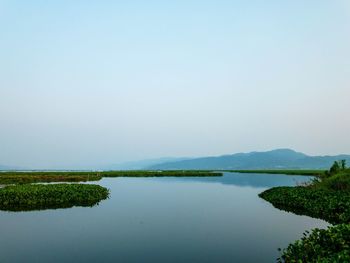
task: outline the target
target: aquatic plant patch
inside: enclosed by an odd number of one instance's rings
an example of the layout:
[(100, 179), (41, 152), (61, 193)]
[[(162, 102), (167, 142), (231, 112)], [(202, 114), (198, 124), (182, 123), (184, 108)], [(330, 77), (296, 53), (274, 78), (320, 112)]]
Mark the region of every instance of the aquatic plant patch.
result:
[(26, 184), (22, 185), (8, 186), (0, 189), (0, 210), (11, 211), (23, 211), (38, 210), (62, 208), (66, 208), (76, 206), (93, 206), (97, 204), (102, 200), (108, 198), (109, 194), (109, 190), (99, 185), (77, 184), (47, 184), (43, 185), (39, 184)]
[(320, 188), (304, 187), (276, 187), (265, 191), (258, 196), (273, 204), (276, 208), (298, 214), (311, 216), (311, 217), (323, 219), (333, 224), (346, 223), (350, 223), (350, 191), (338, 191)]
[(304, 233), (304, 237), (300, 240), (298, 240), (292, 244), (290, 244), (287, 248), (282, 250), (282, 256), (278, 260), (278, 262), (284, 262), (288, 263), (293, 262), (322, 263), (341, 263), (350, 262), (350, 224), (341, 224), (336, 226), (325, 229), (315, 229), (310, 233), (308, 232)]

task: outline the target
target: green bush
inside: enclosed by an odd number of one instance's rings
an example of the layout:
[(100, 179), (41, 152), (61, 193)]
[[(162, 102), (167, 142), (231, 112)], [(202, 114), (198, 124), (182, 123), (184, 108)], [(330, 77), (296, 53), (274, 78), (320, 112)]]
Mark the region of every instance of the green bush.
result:
[(339, 173), (329, 177), (325, 178), (316, 185), (314, 186), (318, 187), (322, 187), (328, 189), (344, 191), (350, 191), (350, 172), (349, 170), (345, 170), (340, 172)]

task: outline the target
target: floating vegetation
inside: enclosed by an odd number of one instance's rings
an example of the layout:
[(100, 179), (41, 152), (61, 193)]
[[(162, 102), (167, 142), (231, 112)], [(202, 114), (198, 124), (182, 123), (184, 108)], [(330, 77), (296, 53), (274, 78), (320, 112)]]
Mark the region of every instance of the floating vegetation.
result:
[(100, 201), (107, 198), (109, 193), (107, 189), (97, 185), (77, 184), (32, 185), (32, 183), (70, 182), (76, 182), (97, 181), (104, 177), (159, 177), (172, 176), (176, 177), (213, 176), (222, 176), (222, 172), (200, 171), (113, 171), (95, 172), (61, 171), (36, 172), (0, 172), (0, 184), (16, 184), (13, 186), (8, 186), (0, 189), (0, 210), (15, 211), (21, 211), (38, 210), (54, 208), (68, 208), (74, 206), (92, 206), (96, 204)]
[(97, 181), (104, 177), (171, 177), (177, 177), (218, 176), (222, 176), (222, 172), (202, 171), (184, 171), (180, 170), (178, 171), (105, 171), (101, 172), (97, 171), (86, 172), (70, 171), (59, 171), (39, 172), (35, 171), (31, 172), (0, 172), (0, 184), (24, 184), (28, 183), (51, 182), (78, 182)]
[(67, 208), (75, 206), (92, 206), (97, 205), (100, 201), (108, 198), (109, 194), (109, 190), (99, 185), (77, 184), (27, 184), (23, 185), (9, 186), (0, 189), (0, 210), (11, 211), (22, 211), (41, 210), (48, 209)]
[(299, 186), (300, 187), (276, 187), (268, 190), (260, 194), (259, 196), (273, 204), (276, 208), (302, 215), (307, 215), (316, 218), (323, 219), (333, 224), (346, 223), (350, 223), (350, 192), (346, 191), (338, 191), (320, 188), (303, 187)]
[(316, 229), (312, 230), (311, 234), (308, 232), (304, 233), (304, 237), (292, 244), (282, 251), (282, 256), (278, 260), (278, 262), (288, 262), (286, 263), (294, 262), (317, 263), (341, 263), (350, 262), (350, 224), (341, 224), (333, 227), (329, 227), (327, 230), (321, 229)]
[(340, 224), (335, 226), (330, 227), (326, 230), (315, 229), (310, 233), (305, 233), (303, 238), (290, 245), (286, 249), (282, 250), (282, 256), (277, 260), (280, 262), (317, 262), (323, 263), (330, 262), (350, 262), (350, 171), (346, 166), (345, 160), (339, 162), (335, 162), (331, 169), (323, 174), (310, 185), (302, 187), (278, 187), (267, 190), (260, 194), (259, 196), (273, 204), (277, 208), (297, 214), (306, 215), (325, 220), (333, 224)]

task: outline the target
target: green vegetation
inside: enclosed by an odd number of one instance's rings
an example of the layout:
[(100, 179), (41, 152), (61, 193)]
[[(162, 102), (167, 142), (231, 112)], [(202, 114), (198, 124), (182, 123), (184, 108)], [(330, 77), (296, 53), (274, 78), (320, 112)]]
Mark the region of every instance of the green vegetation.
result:
[(22, 211), (37, 210), (53, 208), (66, 208), (74, 206), (92, 206), (96, 204), (100, 201), (107, 198), (109, 193), (107, 189), (97, 185), (77, 184), (64, 184), (42, 185), (38, 184), (34, 185), (32, 183), (70, 182), (76, 182), (97, 181), (104, 177), (157, 177), (174, 176), (178, 177), (211, 176), (222, 176), (222, 173), (207, 171), (116, 171), (94, 172), (87, 172), (67, 171), (61, 172), (54, 171), (50, 172), (4, 172), (0, 173), (0, 184), (14, 184), (14, 186), (8, 186), (0, 189), (0, 210), (15, 211)]
[(222, 172), (216, 172), (205, 170), (168, 170), (166, 171), (109, 171), (103, 172), (101, 173), (102, 177), (199, 177), (218, 176), (222, 176)]
[(114, 171), (92, 172), (63, 171), (45, 172), (0, 172), (0, 184), (23, 184), (28, 183), (51, 182), (76, 182), (97, 181), (104, 177), (161, 177), (170, 176), (179, 177), (212, 176), (222, 176), (222, 172), (202, 171), (185, 171), (179, 170), (181, 171)]
[(299, 187), (278, 187), (270, 189), (260, 194), (260, 197), (272, 203), (276, 208), (296, 213), (296, 214), (307, 215), (316, 218), (323, 219), (333, 224), (344, 223), (350, 223), (350, 191), (339, 191), (328, 189), (297, 186)]
[(324, 175), (326, 171), (322, 170), (277, 170), (271, 169), (273, 170), (229, 170), (229, 172), (244, 173), (252, 173), (271, 174), (278, 174), (293, 175), (297, 175), (316, 176), (320, 176)]
[(330, 227), (326, 230), (314, 229), (309, 235), (309, 232), (304, 233), (304, 237), (289, 246), (283, 250), (283, 254), (280, 259), (277, 260), (280, 262), (325, 263), (341, 263), (350, 262), (350, 224), (341, 224), (333, 227)]
[(97, 181), (103, 178), (98, 173), (94, 172), (0, 172), (0, 184), (19, 184), (32, 183), (36, 183), (43, 182), (41, 183), (60, 182), (76, 182)]
[(0, 210), (11, 211), (24, 211), (48, 209), (65, 208), (76, 206), (93, 206), (97, 204), (102, 200), (108, 198), (109, 194), (108, 189), (97, 185), (79, 184), (27, 184), (25, 185), (8, 186), (0, 189)]
[(311, 234), (306, 233), (302, 239), (290, 245), (282, 251), (282, 255), (278, 262), (350, 262), (350, 178), (350, 169), (346, 168), (346, 161), (340, 161), (334, 163), (330, 170), (326, 172), (306, 186), (290, 187), (278, 187), (267, 190), (258, 196), (270, 202), (277, 208), (295, 213), (323, 219), (333, 224), (340, 224), (324, 230), (314, 229)]

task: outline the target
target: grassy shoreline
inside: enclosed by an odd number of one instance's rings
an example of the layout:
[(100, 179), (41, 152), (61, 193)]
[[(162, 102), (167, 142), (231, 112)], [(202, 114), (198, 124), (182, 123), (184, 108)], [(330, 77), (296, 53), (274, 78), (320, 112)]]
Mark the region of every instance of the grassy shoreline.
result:
[(277, 174), (292, 175), (296, 175), (315, 176), (322, 176), (324, 175), (326, 171), (324, 170), (290, 170), (268, 169), (264, 170), (263, 169), (259, 170), (227, 170), (227, 172), (246, 173), (268, 174)]
[(0, 184), (6, 185), (7, 184), (18, 184), (39, 183), (62, 182), (79, 182), (98, 181), (105, 177), (195, 177), (222, 176), (222, 172), (206, 171), (181, 170), (177, 171), (138, 171), (133, 171), (89, 171), (84, 172), (78, 171), (36, 171), (30, 172), (26, 171), (0, 172)]
[(79, 182), (98, 181), (103, 178), (114, 177), (201, 177), (222, 176), (224, 172), (249, 173), (274, 174), (295, 175), (315, 176), (320, 177), (326, 172), (322, 170), (214, 170), (166, 170), (162, 171), (150, 170), (129, 170), (127, 171), (6, 171), (0, 172), (0, 185), (17, 184), (42, 183), (61, 182)]
[(306, 232), (301, 240), (297, 240), (286, 248), (282, 250), (282, 254), (278, 262), (325, 262), (350, 262), (350, 170), (335, 163), (332, 168), (307, 186), (287, 187), (275, 187), (262, 192), (259, 196), (272, 204), (276, 208), (297, 214), (309, 216), (322, 219), (334, 225), (325, 230), (315, 229), (310, 233)]

